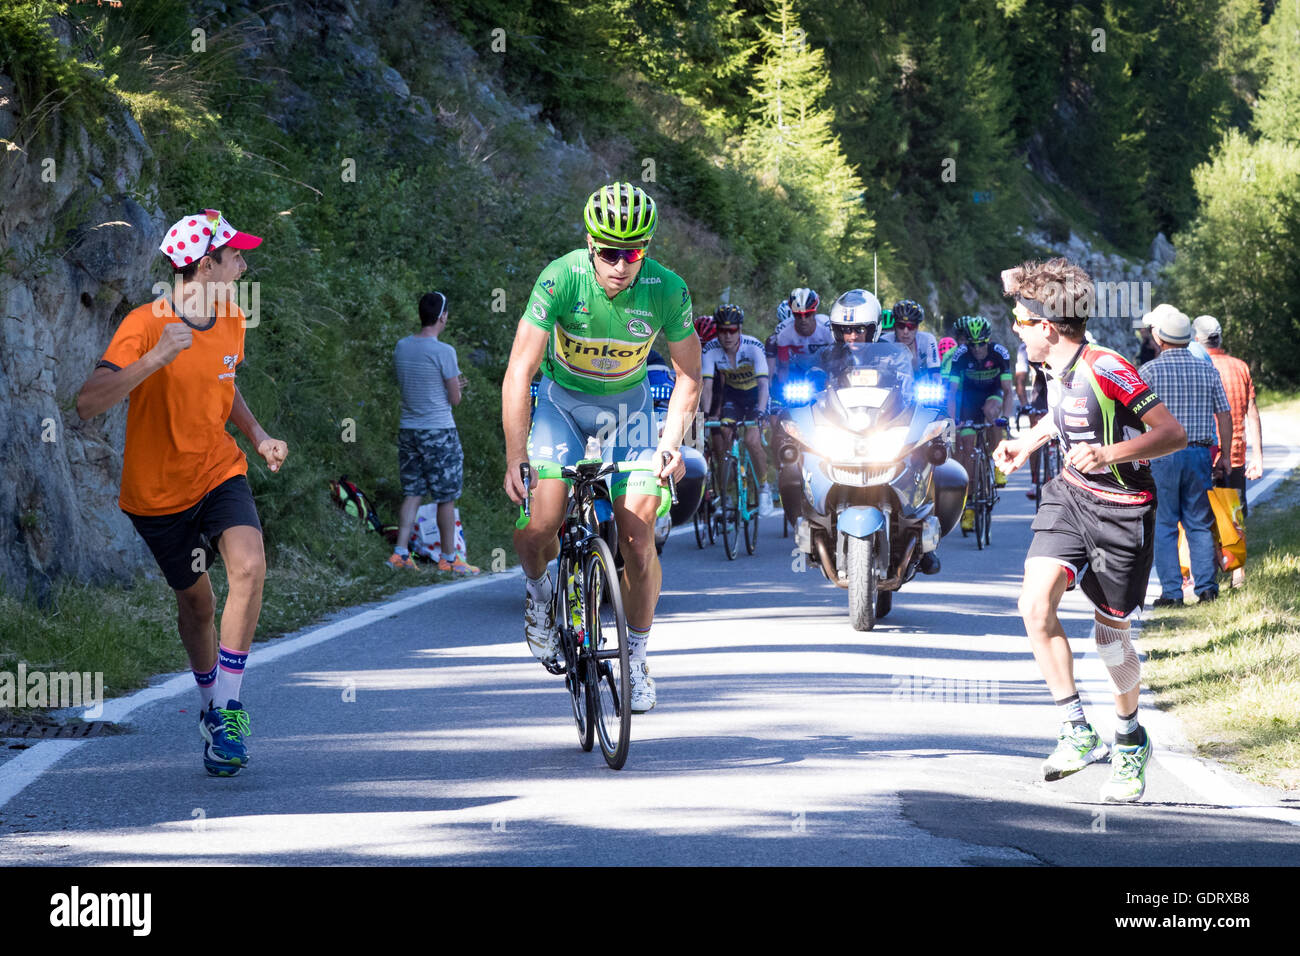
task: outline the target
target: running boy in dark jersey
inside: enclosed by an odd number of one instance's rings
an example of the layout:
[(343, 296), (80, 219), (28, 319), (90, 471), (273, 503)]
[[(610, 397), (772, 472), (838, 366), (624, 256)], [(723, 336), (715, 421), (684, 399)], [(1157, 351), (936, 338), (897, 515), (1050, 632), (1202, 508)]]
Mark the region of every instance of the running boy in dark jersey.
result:
[(1057, 780), (1107, 756), (1108, 748), (1086, 719), (1073, 677), (1073, 655), (1056, 610), (1065, 591), (1078, 584), (1095, 609), (1095, 645), (1112, 681), (1118, 724), (1111, 776), (1100, 792), (1104, 802), (1132, 802), (1142, 797), (1152, 743), (1137, 718), (1141, 666), (1129, 635), (1130, 614), (1142, 605), (1151, 568), (1155, 504), (1154, 483), (1146, 460), (1182, 449), (1187, 439), (1181, 426), (1128, 361), (1113, 351), (1086, 343), (1084, 330), (1093, 296), (1093, 283), (1081, 268), (1059, 257), (1044, 263), (1028, 263), (1003, 273), (1004, 290), (1015, 297), (1014, 322), (1031, 362), (1041, 362), (1048, 376), (1049, 415), (1023, 437), (998, 444), (993, 459), (1007, 472), (1022, 466), (1034, 450), (1058, 433), (1064, 456), (1064, 470), (1044, 487), (1041, 505), (1032, 525), (1035, 535), (1027, 556), (1019, 606), (1036, 660), (1058, 706), (1062, 721), (1057, 747), (1043, 764), (1044, 779)]

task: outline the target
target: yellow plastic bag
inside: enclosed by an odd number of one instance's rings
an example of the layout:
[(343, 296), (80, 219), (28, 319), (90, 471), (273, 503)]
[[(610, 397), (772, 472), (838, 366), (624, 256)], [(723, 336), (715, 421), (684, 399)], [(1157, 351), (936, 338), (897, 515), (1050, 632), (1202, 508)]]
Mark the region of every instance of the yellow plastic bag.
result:
[[(1244, 522), (1238, 489), (1217, 487), (1208, 492), (1213, 519), (1212, 530), (1214, 537), (1214, 545), (1220, 569), (1224, 571), (1230, 571), (1244, 567), (1247, 552)], [(1191, 562), (1185, 533), (1180, 523), (1178, 544), (1180, 565), (1184, 576), (1189, 575)]]

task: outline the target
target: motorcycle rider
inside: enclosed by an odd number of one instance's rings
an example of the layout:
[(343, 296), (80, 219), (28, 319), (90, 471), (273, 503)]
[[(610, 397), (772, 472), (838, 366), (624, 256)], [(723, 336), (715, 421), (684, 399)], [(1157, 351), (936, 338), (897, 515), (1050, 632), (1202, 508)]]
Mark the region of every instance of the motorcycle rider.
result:
[[(856, 353), (877, 343), (883, 347), (873, 350), (870, 361), (877, 366), (892, 367), (902, 385), (900, 397), (904, 406), (913, 402), (912, 364), (909, 354), (900, 344), (881, 342), (882, 312), (879, 302), (873, 294), (861, 289), (854, 289), (841, 294), (833, 303), (829, 318), (835, 345), (819, 352), (814, 365), (831, 375)], [(929, 551), (922, 556), (918, 568), (922, 573), (933, 574), (941, 570), (937, 552)]]

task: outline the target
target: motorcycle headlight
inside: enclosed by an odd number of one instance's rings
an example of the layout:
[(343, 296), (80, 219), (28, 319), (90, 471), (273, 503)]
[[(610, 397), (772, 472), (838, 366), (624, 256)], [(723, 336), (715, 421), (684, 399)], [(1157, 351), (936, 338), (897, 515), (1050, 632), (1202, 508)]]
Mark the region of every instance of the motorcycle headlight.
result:
[(811, 447), (815, 452), (823, 457), (833, 460), (842, 460), (856, 457), (856, 436), (851, 433), (824, 423), (816, 428)]
[(898, 458), (906, 442), (907, 436), (910, 430), (910, 426), (897, 426), (867, 437), (865, 441), (864, 457), (873, 462), (890, 462)]

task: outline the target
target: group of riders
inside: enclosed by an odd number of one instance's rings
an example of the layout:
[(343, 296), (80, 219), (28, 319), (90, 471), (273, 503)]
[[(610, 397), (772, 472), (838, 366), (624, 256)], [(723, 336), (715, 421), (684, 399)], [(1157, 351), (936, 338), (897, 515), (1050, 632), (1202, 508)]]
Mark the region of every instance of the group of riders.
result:
[[(720, 423), (709, 435), (706, 452), (716, 464), (732, 444), (734, 424), (751, 420), (769, 427), (745, 429), (744, 440), (759, 480), (758, 514), (776, 514), (773, 481), (780, 410), (839, 345), (885, 341), (908, 350), (915, 381), (932, 383), (931, 400), (957, 422), (1005, 423), (1012, 413), (1013, 362), (1007, 349), (991, 340), (992, 324), (983, 316), (961, 316), (952, 336), (939, 339), (920, 328), (927, 318), (920, 303), (904, 298), (885, 311), (872, 293), (858, 288), (841, 294), (823, 313), (821, 296), (811, 288), (795, 288), (776, 308), (777, 327), (765, 340), (745, 333), (745, 310), (733, 303), (720, 304), (712, 313), (695, 315), (685, 281), (645, 254), (658, 221), (655, 203), (641, 188), (625, 183), (605, 186), (590, 197), (584, 210), (587, 245), (552, 262), (538, 276), (519, 326), (503, 388), (503, 422), (507, 456), (505, 491), (518, 504), (529, 494), (518, 477), (520, 464), (571, 466), (585, 454), (592, 435), (614, 436), (602, 453), (614, 461), (668, 456), (660, 471), (617, 476), (611, 488), (623, 567), (622, 587), (632, 656), (631, 699), (634, 714), (653, 708), (657, 695), (645, 655), (662, 575), (653, 544), (658, 481), (685, 474), (681, 445), (696, 438), (697, 414)], [(515, 544), (526, 575), (525, 631), (529, 649), (542, 663), (553, 664), (559, 651), (558, 630), (552, 616), (549, 566), (556, 556), (566, 496), (563, 482), (551, 480), (533, 489), (529, 526), (516, 531)], [(670, 398), (655, 403), (648, 369), (673, 385)], [(958, 438), (957, 456), (969, 463), (974, 432), (965, 429)], [(661, 331), (667, 341), (668, 360), (651, 347)]]

